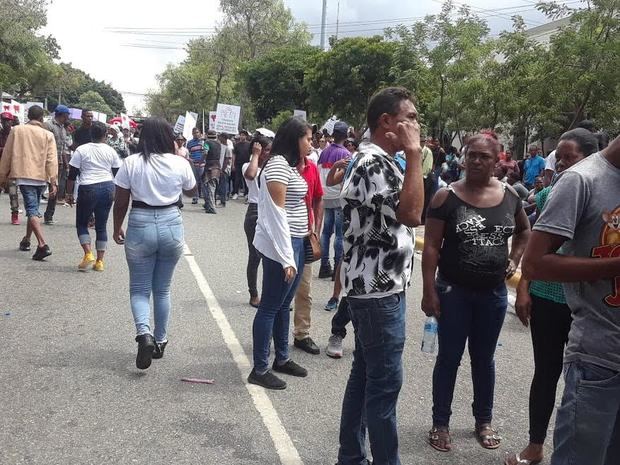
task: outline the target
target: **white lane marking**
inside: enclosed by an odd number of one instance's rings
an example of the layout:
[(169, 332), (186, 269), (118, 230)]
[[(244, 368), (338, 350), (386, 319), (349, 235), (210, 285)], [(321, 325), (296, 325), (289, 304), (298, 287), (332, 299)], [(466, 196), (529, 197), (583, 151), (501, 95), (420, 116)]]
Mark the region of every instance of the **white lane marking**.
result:
[(281, 465), (304, 465), (298, 452), (283, 425), (274, 406), (263, 388), (247, 383), (246, 377), (250, 373), (252, 366), (233, 330), (195, 259), (189, 247), (184, 245), (184, 256), (206, 301), (209, 311), (219, 327), (224, 340), (239, 370), (242, 380), (251, 396), (256, 409), (260, 414), (265, 425), (268, 430), (280, 459)]

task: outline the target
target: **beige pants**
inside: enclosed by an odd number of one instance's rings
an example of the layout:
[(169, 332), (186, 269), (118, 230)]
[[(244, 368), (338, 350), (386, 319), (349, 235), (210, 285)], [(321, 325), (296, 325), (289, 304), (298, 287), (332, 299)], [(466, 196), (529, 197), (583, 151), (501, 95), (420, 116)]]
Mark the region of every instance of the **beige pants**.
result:
[(311, 324), (311, 311), (312, 305), (311, 286), (313, 271), (312, 264), (306, 264), (295, 296), (294, 313), (294, 329), (293, 333), (296, 339), (301, 340), (309, 337), (309, 335)]

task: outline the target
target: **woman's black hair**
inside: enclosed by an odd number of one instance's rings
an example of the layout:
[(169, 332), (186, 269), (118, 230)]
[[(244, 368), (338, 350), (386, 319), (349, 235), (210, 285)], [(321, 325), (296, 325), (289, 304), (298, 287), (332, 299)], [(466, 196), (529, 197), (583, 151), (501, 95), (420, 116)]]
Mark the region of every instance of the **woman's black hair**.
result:
[(92, 140), (98, 142), (102, 140), (107, 133), (108, 129), (107, 125), (101, 122), (97, 121), (95, 121), (92, 125), (91, 133), (92, 137)]
[(586, 157), (599, 151), (599, 141), (596, 135), (588, 130), (583, 128), (576, 128), (567, 132), (566, 132), (560, 137), (560, 141), (574, 141), (578, 145), (579, 149), (583, 154)]
[(250, 149), (255, 143), (259, 143), (263, 149), (272, 143), (272, 139), (259, 133), (259, 134), (254, 137), (253, 138), (250, 142)]
[(172, 126), (164, 119), (159, 117), (153, 117), (145, 120), (140, 134), (140, 138), (138, 144), (138, 151), (147, 161), (151, 154), (175, 153), (175, 139)]
[(307, 131), (313, 129), (308, 123), (299, 117), (292, 117), (283, 123), (278, 130), (272, 144), (271, 156), (280, 155), (285, 157), (291, 167), (296, 167), (300, 159), (299, 146), (299, 140), (307, 135)]

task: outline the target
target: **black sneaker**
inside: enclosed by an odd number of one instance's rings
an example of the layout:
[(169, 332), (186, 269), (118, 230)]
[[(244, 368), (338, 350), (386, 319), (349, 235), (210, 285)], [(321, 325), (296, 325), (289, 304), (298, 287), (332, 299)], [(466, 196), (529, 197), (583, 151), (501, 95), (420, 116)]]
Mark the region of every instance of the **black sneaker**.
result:
[(274, 371), (278, 372), (292, 376), (299, 377), (306, 377), (308, 373), (306, 369), (300, 366), (293, 361), (289, 359), (285, 364), (279, 365), (274, 360), (273, 369)]
[(24, 238), (20, 243), (19, 246), (19, 250), (22, 251), (30, 251), (31, 249), (31, 245), (30, 241)]
[(38, 247), (37, 248), (36, 252), (33, 254), (32, 259), (37, 261), (41, 261), (52, 254), (50, 248), (46, 243), (46, 245)]
[(138, 350), (136, 360), (136, 364), (137, 368), (143, 370), (149, 368), (151, 364), (155, 347), (155, 342), (153, 336), (149, 334), (143, 334), (136, 337), (135, 339), (138, 344)]
[(155, 342), (155, 346), (154, 351), (152, 357), (154, 359), (159, 359), (163, 358), (164, 354), (164, 351), (167, 344), (167, 341), (160, 343)]
[(262, 375), (256, 374), (254, 368), (248, 377), (248, 383), (258, 385), (263, 387), (267, 389), (278, 390), (282, 390), (286, 388), (286, 382), (282, 380), (276, 376), (270, 371)]
[(309, 336), (305, 338), (300, 340), (296, 339), (294, 341), (294, 346), (310, 354), (316, 355), (321, 353), (319, 348)]
[(331, 278), (333, 274), (333, 270), (329, 264), (325, 266), (321, 266), (318, 277), (320, 279)]

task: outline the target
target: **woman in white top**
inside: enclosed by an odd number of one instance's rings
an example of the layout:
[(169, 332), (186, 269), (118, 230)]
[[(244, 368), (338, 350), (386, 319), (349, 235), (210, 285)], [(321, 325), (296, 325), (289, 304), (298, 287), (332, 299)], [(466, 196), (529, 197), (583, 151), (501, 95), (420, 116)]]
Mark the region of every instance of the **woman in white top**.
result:
[[(107, 223), (114, 196), (114, 176), (123, 163), (115, 150), (106, 143), (107, 127), (104, 123), (94, 122), (91, 131), (93, 142), (82, 145), (76, 149), (69, 163), (69, 174), (66, 189), (66, 200), (72, 206), (75, 202), (73, 195), (75, 179), (79, 176), (80, 180), (76, 213), (76, 223), (78, 238), (84, 252), (84, 256), (77, 268), (81, 271), (86, 271), (91, 267), (97, 271), (104, 271), (104, 256), (107, 244)], [(89, 229), (89, 218), (95, 214), (96, 245), (97, 255), (96, 260), (92, 250)]]
[(253, 244), (258, 216), (258, 206), (259, 188), (256, 179), (260, 174), (260, 168), (269, 156), (271, 151), (271, 139), (261, 135), (253, 139), (251, 143), (252, 151), (252, 156), (249, 163), (245, 163), (242, 167), (242, 173), (246, 181), (248, 188), (248, 207), (245, 218), (244, 227), (248, 245), (248, 261), (246, 273), (250, 298), (249, 305), (257, 309), (260, 302), (257, 286), (257, 273), (261, 258)]
[(306, 182), (296, 168), (300, 157), (311, 153), (312, 127), (299, 118), (291, 118), (280, 127), (273, 141), (271, 154), (265, 163), (258, 179), (260, 188), (257, 226), (253, 244), (263, 257), (263, 279), (261, 300), (253, 324), (253, 353), (254, 367), (248, 378), (248, 382), (270, 389), (286, 389), (286, 383), (269, 371), (269, 356), (270, 342), (273, 335), (275, 351), (273, 371), (304, 378), (308, 372), (289, 358), (289, 337), (290, 304), (295, 294), (304, 266), (304, 239), (308, 234), (308, 215), (305, 197), (308, 189)]
[[(171, 306), (170, 297), (170, 285), (174, 270), (182, 254), (184, 243), (184, 231), (181, 215), (177, 203), (182, 191), (191, 196), (194, 192), (196, 181), (189, 162), (175, 154), (175, 142), (172, 128), (163, 118), (149, 118), (144, 123), (138, 146), (139, 153), (127, 157), (115, 179), (116, 191), (114, 210), (114, 240), (119, 244), (124, 244), (130, 279), (130, 299), (137, 335), (138, 349), (136, 365), (141, 370), (149, 367), (153, 358), (162, 358), (167, 342), (167, 328)], [(132, 208), (129, 216), (127, 234), (123, 230), (122, 225), (132, 197)], [(150, 323), (150, 303), (151, 293), (153, 297), (154, 329)]]

